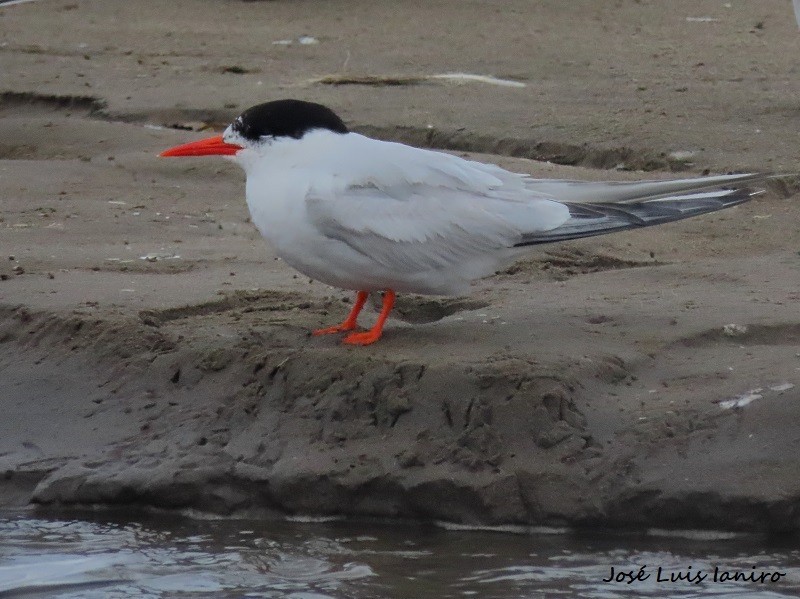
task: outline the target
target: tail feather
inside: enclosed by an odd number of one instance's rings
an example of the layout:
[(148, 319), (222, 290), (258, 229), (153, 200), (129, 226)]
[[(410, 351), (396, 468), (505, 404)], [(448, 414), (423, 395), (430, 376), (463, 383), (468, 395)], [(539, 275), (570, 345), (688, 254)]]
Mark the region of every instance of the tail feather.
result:
[[(631, 184), (629, 189), (616, 190), (615, 199), (607, 200), (614, 192), (599, 188), (601, 200), (595, 201), (577, 199), (562, 202), (569, 208), (570, 218), (560, 226), (548, 231), (540, 231), (525, 235), (516, 247), (563, 241), (605, 234), (630, 229), (651, 226), (679, 220), (731, 207), (748, 201), (762, 191), (738, 185), (763, 179), (765, 175), (744, 175), (664, 182), (646, 182), (639, 184)], [(634, 188), (638, 196), (631, 195)], [(624, 183), (613, 186), (629, 186)]]
[(594, 182), (546, 179), (531, 179), (525, 182), (526, 188), (558, 199), (565, 202), (591, 203), (598, 202), (627, 202), (697, 191), (704, 189), (725, 187), (729, 189), (741, 187), (745, 184), (765, 179), (769, 176), (762, 173), (744, 173), (746, 174), (723, 175), (685, 179), (636, 181), (628, 182)]

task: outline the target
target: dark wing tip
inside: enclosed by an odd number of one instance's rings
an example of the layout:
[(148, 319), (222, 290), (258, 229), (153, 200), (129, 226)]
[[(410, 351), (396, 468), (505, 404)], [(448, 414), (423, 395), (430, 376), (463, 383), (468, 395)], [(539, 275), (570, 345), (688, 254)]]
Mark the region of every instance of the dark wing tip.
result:
[(534, 233), (524, 237), (516, 247), (563, 241), (662, 224), (717, 211), (744, 203), (763, 191), (746, 188), (722, 189), (696, 191), (664, 197), (646, 199), (636, 202), (619, 202), (577, 203), (565, 202), (570, 211), (570, 218), (563, 224), (553, 230)]

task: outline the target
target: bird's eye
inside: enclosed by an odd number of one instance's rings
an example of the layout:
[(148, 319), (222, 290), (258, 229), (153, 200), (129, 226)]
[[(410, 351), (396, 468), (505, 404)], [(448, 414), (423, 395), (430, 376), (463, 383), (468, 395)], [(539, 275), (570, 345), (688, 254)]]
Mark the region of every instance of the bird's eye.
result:
[(230, 143), (236, 143), (241, 145), (241, 139), (239, 135), (230, 127), (226, 128), (222, 135), (223, 141)]

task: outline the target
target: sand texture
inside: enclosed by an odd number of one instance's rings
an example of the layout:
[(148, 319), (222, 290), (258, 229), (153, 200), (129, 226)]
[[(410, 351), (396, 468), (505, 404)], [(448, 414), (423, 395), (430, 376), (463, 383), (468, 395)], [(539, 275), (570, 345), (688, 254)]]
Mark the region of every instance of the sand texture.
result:
[(342, 347), (336, 337), (311, 338), (307, 330), (336, 323), (347, 313), (351, 295), (297, 274), (273, 255), (248, 220), (242, 172), (223, 160), (159, 160), (158, 151), (217, 130), (249, 105), (290, 96), (331, 105), (357, 132), (465, 154), (542, 177), (628, 180), (751, 170), (792, 173), (800, 164), (800, 34), (787, 1), (551, 1), (325, 2), (313, 0), (128, 2), (120, 0), (51, 0), (0, 8), (0, 504), (138, 504), (231, 513), (384, 516), (475, 523), (733, 529), (784, 532), (800, 528), (800, 201), (797, 176), (780, 176), (747, 205), (666, 226), (540, 248), (506, 271), (476, 284), (469, 298), (402, 297), (380, 343), (366, 348)]

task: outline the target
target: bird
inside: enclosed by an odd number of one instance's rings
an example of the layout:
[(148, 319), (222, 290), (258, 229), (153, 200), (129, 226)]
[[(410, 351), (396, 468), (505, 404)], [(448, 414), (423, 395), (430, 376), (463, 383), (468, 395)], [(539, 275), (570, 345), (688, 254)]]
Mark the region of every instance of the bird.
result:
[[(494, 274), (534, 246), (661, 224), (742, 204), (758, 193), (749, 186), (766, 175), (752, 173), (632, 182), (593, 182), (536, 178), (442, 152), (371, 138), (349, 130), (343, 120), (326, 105), (295, 99), (282, 99), (259, 104), (244, 111), (219, 135), (176, 146), (161, 152), (162, 157), (224, 156), (242, 167), (246, 176), (246, 200), (253, 223), (278, 256), (299, 272), (329, 285), (357, 292), (352, 309), (340, 324), (313, 331), (313, 335), (344, 333), (343, 343), (367, 346), (379, 340), (398, 293), (454, 296), (466, 293), (473, 281)], [(382, 307), (373, 327), (358, 331), (357, 318), (371, 293), (382, 293)]]

